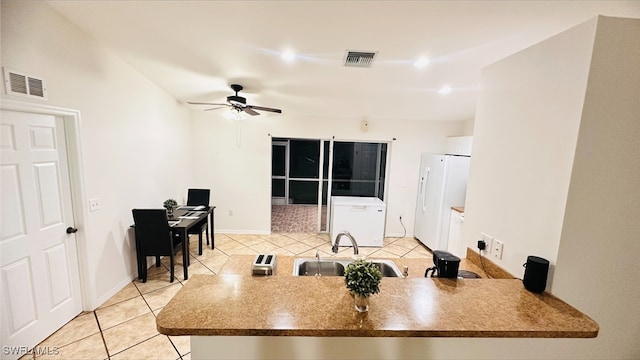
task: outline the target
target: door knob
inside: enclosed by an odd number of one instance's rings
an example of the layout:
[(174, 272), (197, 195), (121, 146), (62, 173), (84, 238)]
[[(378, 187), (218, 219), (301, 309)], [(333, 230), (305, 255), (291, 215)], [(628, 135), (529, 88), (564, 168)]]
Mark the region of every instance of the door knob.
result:
[(69, 227), (66, 229), (66, 233), (69, 234), (75, 233), (79, 230), (78, 229), (73, 227)]

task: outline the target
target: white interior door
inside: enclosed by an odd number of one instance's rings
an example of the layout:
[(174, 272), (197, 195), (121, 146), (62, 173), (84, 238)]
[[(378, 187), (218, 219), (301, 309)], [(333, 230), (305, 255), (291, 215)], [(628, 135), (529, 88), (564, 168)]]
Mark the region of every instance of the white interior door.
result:
[(32, 348), (82, 311), (81, 293), (77, 255), (76, 236), (66, 232), (67, 227), (73, 227), (74, 223), (63, 120), (56, 116), (7, 111), (1, 111), (0, 135), (1, 163), (1, 216), (0, 243), (1, 336), (4, 358), (18, 358), (25, 347)]

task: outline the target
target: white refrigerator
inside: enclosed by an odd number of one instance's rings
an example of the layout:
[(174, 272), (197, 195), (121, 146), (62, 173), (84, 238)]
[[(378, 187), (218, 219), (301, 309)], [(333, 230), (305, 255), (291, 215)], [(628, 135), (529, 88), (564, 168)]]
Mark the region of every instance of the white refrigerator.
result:
[(470, 160), (470, 156), (448, 155), (437, 155), (425, 153), (421, 158), (418, 193), (416, 205), (414, 229), (414, 237), (416, 238), (431, 250), (447, 250), (451, 210), (451, 206), (464, 206)]

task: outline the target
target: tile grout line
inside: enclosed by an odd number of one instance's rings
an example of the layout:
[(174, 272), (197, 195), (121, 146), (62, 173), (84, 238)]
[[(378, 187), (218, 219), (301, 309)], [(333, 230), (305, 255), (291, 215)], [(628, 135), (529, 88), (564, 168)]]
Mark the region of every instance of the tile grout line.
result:
[[(178, 355), (179, 358), (182, 359), (182, 355), (173, 342), (169, 336), (158, 333), (158, 335), (162, 336), (166, 336), (172, 346)], [(157, 315), (156, 315), (146, 299), (142, 293), (141, 295), (142, 297), (154, 318), (157, 319)], [(122, 352), (123, 352), (131, 348), (140, 344), (144, 343), (144, 342), (154, 338), (156, 336), (153, 336), (150, 338), (142, 341), (128, 348), (121, 351)], [(176, 280), (182, 285), (180, 286), (184, 286), (185, 285), (181, 282), (186, 280), (184, 280), (180, 281), (180, 279), (176, 278)], [(196, 261), (200, 262), (200, 261), (196, 259)], [(202, 265), (206, 267), (203, 263)]]
[(169, 341), (176, 352), (177, 352), (179, 359), (181, 359), (183, 358), (182, 355), (175, 344), (173, 342), (169, 336), (161, 334), (159, 335), (166, 336)]
[[(92, 333), (88, 335), (78, 338), (64, 345), (59, 347), (60, 349), (71, 345), (86, 339), (99, 333), (100, 333), (106, 351), (106, 343), (104, 338), (102, 334), (102, 330), (97, 317), (95, 310), (89, 312), (82, 312), (74, 317), (74, 318), (64, 325), (57, 330), (60, 330), (74, 320), (81, 316), (88, 316), (92, 313), (94, 317), (99, 330), (97, 333)], [(48, 339), (56, 333), (57, 331), (50, 335), (33, 348), (29, 350), (33, 351), (33, 358), (34, 360), (38, 357), (34, 351), (35, 347), (39, 346)], [(109, 356), (108, 350), (107, 355)]]
[(91, 312), (93, 313), (95, 319), (98, 326), (99, 332), (102, 339), (103, 345), (107, 354), (107, 359), (111, 359), (111, 354), (110, 356), (109, 350), (106, 343), (106, 340), (103, 333), (102, 327), (98, 318), (96, 311), (95, 310)]
[[(155, 335), (147, 339), (145, 339), (126, 348), (112, 355), (116, 355), (143, 343), (153, 338), (158, 335)], [(149, 310), (149, 311), (156, 319), (156, 315), (153, 312), (153, 310), (140, 290), (136, 287), (137, 290), (140, 294), (140, 296)], [(105, 348), (110, 359), (111, 357), (103, 332), (96, 314), (96, 319), (98, 322), (98, 324)], [(110, 329), (128, 322), (138, 318), (147, 314), (146, 313), (134, 317), (111, 327)], [(161, 264), (167, 271), (169, 271), (163, 263)], [(155, 291), (155, 290), (147, 292), (149, 293)], [(179, 357), (181, 355), (177, 352)], [(158, 290), (160, 289), (155, 289)], [(94, 313), (95, 315), (95, 310)], [(173, 347), (173, 342), (172, 345)]]
[[(157, 333), (159, 334), (154, 335), (149, 338), (143, 340), (125, 348), (112, 355), (117, 355), (122, 353), (149, 340), (152, 339), (157, 336), (163, 334)], [(114, 326), (115, 327), (123, 324), (143, 316), (147, 314), (145, 313), (146, 314), (139, 315), (131, 319), (125, 321), (119, 324)], [(107, 352), (109, 356), (109, 352), (108, 349), (106, 345), (106, 340), (104, 340), (104, 336), (103, 335), (103, 340), (105, 343), (105, 348), (107, 348)], [(152, 310), (150, 312), (156, 319), (156, 317)], [(150, 307), (147, 302), (147, 307), (151, 308)], [(178, 351), (178, 355), (180, 355), (179, 353)], [(144, 296), (143, 299), (144, 301)], [(145, 302), (146, 304), (146, 299)]]

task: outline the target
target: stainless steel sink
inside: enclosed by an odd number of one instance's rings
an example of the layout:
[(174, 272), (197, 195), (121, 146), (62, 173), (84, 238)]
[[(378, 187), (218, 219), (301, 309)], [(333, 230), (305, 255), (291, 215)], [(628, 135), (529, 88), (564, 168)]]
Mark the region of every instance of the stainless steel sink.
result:
[[(349, 259), (322, 259), (318, 262), (317, 258), (297, 258), (294, 260), (293, 273), (294, 276), (313, 276), (317, 273), (323, 276), (344, 276), (345, 267), (353, 260)], [(380, 270), (383, 277), (402, 277), (402, 273), (392, 260), (371, 259), (370, 261), (376, 265)]]
[(381, 272), (383, 277), (401, 277), (402, 275), (400, 271), (397, 266), (393, 262), (386, 260), (387, 261), (381, 260), (375, 261), (374, 259), (373, 264), (376, 265)]
[(318, 259), (302, 259), (303, 261), (297, 262), (298, 258), (294, 264), (294, 275), (299, 276), (313, 276), (318, 273), (323, 276), (344, 276), (345, 266), (343, 263), (331, 260), (323, 260), (321, 259), (318, 263)]

